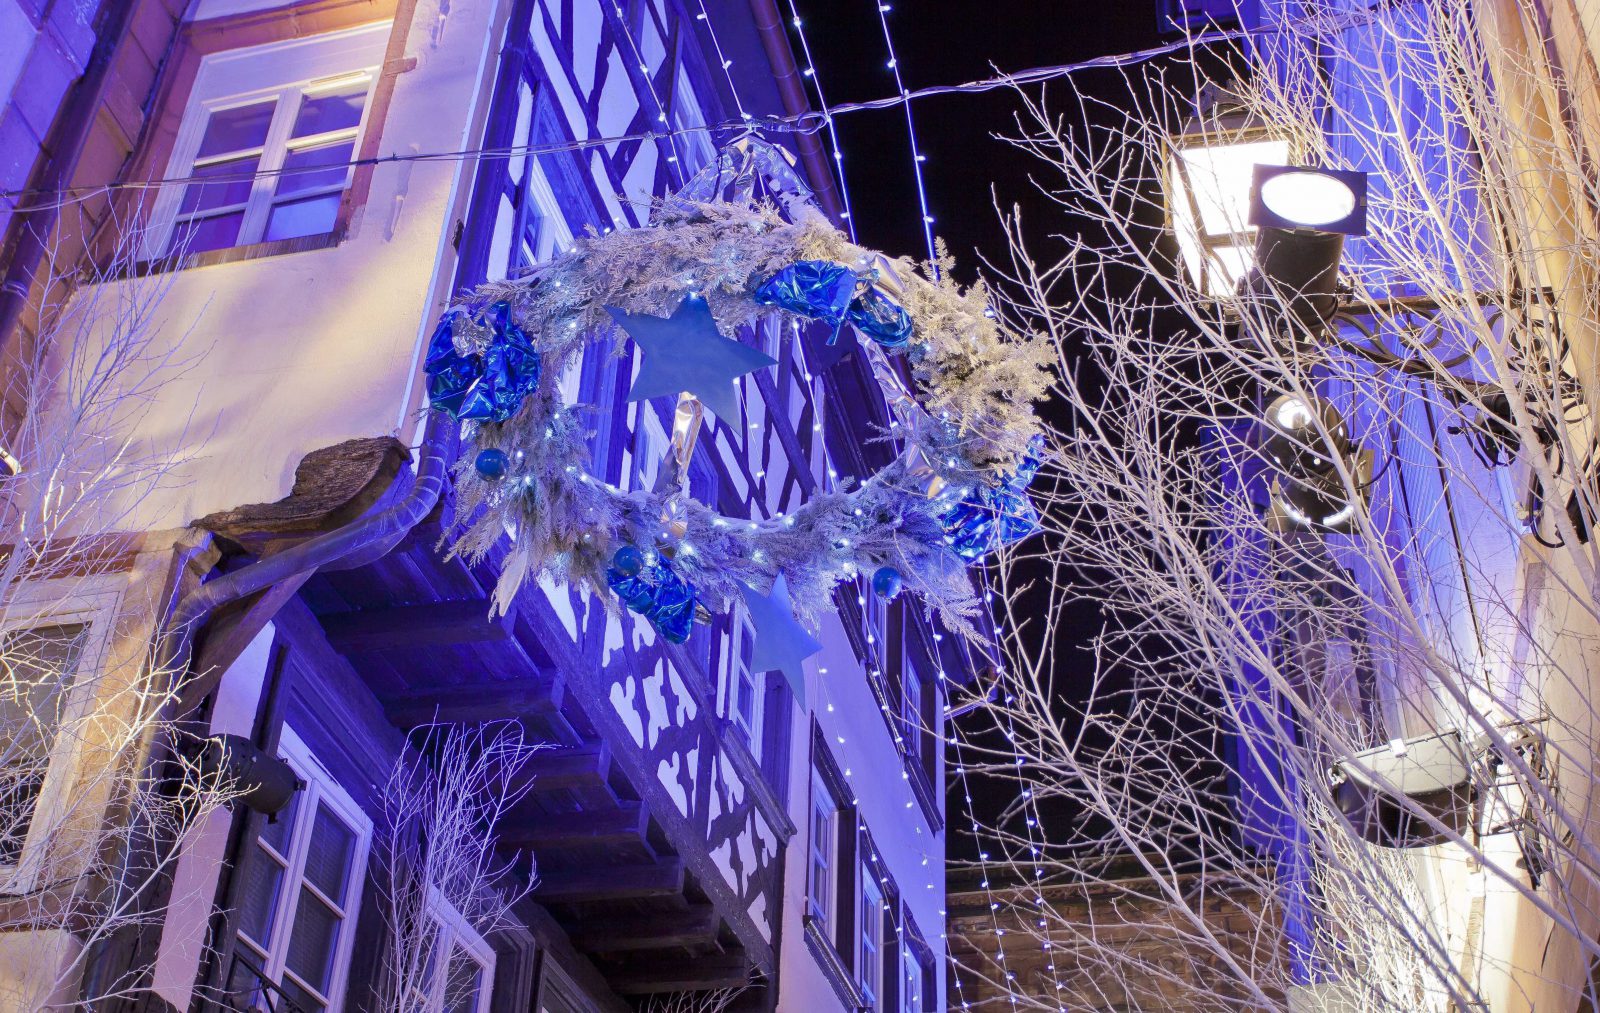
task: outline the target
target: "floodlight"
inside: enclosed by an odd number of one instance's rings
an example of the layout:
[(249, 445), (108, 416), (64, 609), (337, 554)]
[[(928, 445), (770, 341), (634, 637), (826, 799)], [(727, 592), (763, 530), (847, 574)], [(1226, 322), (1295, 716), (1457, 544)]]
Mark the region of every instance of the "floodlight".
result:
[(1367, 174), (1357, 171), (1280, 165), (1256, 164), (1254, 170), (1248, 221), (1255, 226), (1294, 230), (1307, 229), (1345, 235), (1365, 235)]
[(1468, 826), (1476, 793), (1472, 779), (1472, 753), (1457, 731), (1446, 732), (1394, 741), (1337, 761), (1329, 771), (1334, 803), (1360, 838), (1383, 847), (1405, 848), (1431, 845), (1450, 839), (1444, 828), (1459, 833)]

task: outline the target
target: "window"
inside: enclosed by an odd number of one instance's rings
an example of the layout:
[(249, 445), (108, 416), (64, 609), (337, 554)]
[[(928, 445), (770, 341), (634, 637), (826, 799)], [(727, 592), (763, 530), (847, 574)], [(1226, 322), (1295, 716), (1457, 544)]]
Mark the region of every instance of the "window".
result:
[(723, 667), (722, 712), (756, 757), (761, 755), (764, 680), (753, 670), (754, 636), (753, 626), (744, 608), (735, 608), (729, 630), (729, 644), (727, 662)]
[(70, 604), (56, 598), (50, 582), (16, 589), (6, 611), (13, 621), (0, 626), (0, 893), (21, 893), (32, 889), (46, 857), (50, 835), (73, 805), (71, 793), (97, 789), (93, 777), (85, 784), (73, 776), (77, 755), (84, 738), (79, 732), (95, 715), (97, 680), (112, 629), (121, 577), (72, 582)]
[(900, 953), (901, 977), (899, 984), (900, 1013), (923, 1013), (932, 1008), (937, 997), (936, 986), (933, 980), (933, 960), (923, 939), (910, 922), (909, 912), (903, 916), (906, 923)]
[[(412, 989), (412, 998), (418, 1013), (488, 1013), (491, 998), (495, 960), (493, 952), (474, 928), (436, 891), (430, 898), (430, 915), (437, 927), (436, 943), (428, 958), (424, 975), (426, 991)], [(445, 974), (436, 973), (442, 959)]]
[(923, 1003), (922, 994), (923, 988), (922, 969), (916, 955), (909, 946), (902, 949), (901, 962), (902, 979), (900, 983), (901, 1009), (902, 1013), (923, 1013)]
[[(499, 192), (487, 270), (492, 279), (502, 278), (549, 259), (569, 247), (574, 239), (538, 155), (519, 154), (505, 160), (503, 173), (498, 180)], [(510, 144), (517, 148), (528, 148), (538, 143), (540, 121), (546, 114), (529, 74), (523, 73), (516, 82), (517, 96), (515, 131)]]
[(61, 623), (8, 632), (0, 643), (0, 666), (4, 673), (4, 684), (0, 686), (0, 730), (6, 740), (0, 760), (0, 841), (0, 865), (15, 866), (21, 857), (48, 769), (51, 750), (61, 725), (66, 697), (76, 675), (89, 627), (82, 623)]
[(279, 1004), (257, 982), (259, 976), (276, 985), (283, 995), (308, 1013), (340, 1009), (372, 824), (325, 770), (291, 728), (284, 727), (280, 753), (307, 785), (275, 820), (267, 825), (244, 858), (242, 893), (237, 914), (239, 948), (254, 968), (238, 962), (229, 991), (249, 1009), (270, 1009)]
[(902, 687), (901, 707), (905, 741), (913, 757), (920, 758), (920, 744), (924, 728), (923, 705), (923, 688), (919, 675), (911, 663), (911, 659), (902, 655), (901, 681)]
[(839, 807), (821, 773), (814, 770), (812, 780), (810, 847), (807, 893), (808, 913), (826, 939), (834, 939), (833, 910), (836, 890), (835, 875), (838, 835)]
[(372, 91), (388, 40), (390, 24), (383, 23), (324, 35), (213, 54), (202, 60), (165, 176), (189, 181), (161, 188), (144, 250), (146, 256), (213, 250), (268, 241), (323, 235), (334, 231), (344, 193), (350, 183)]
[(856, 954), (857, 981), (863, 997), (865, 1007), (876, 1008), (881, 991), (882, 961), (883, 893), (876, 880), (874, 871), (868, 863), (862, 861), (859, 872), (861, 886), (858, 896), (858, 940)]

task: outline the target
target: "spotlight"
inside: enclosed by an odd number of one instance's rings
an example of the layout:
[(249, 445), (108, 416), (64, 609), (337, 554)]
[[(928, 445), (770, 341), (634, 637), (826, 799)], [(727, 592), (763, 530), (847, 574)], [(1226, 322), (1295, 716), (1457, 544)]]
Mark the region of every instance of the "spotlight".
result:
[(1290, 230), (1309, 230), (1346, 235), (1365, 235), (1367, 174), (1357, 171), (1258, 164), (1254, 168), (1248, 223), (1258, 226)]
[(1294, 394), (1283, 394), (1270, 403), (1265, 414), (1266, 436), (1262, 446), (1263, 455), (1280, 469), (1295, 474), (1326, 471), (1333, 465), (1332, 454), (1347, 455), (1350, 446), (1344, 421), (1334, 407), (1322, 399)]
[(1257, 320), (1298, 342), (1307, 343), (1319, 336), (1338, 308), (1337, 278), (1344, 240), (1343, 234), (1301, 229), (1263, 227), (1258, 230), (1253, 268), (1241, 283), (1239, 292), (1247, 319)]
[(1335, 762), (1330, 772), (1334, 804), (1362, 840), (1384, 847), (1403, 848), (1428, 846), (1448, 839), (1443, 827), (1458, 833), (1468, 826), (1475, 798), (1471, 752), (1456, 731), (1399, 740)]
[(1272, 401), (1266, 409), (1260, 442), (1261, 454), (1280, 475), (1271, 482), (1268, 521), (1281, 531), (1295, 526), (1345, 534), (1354, 529), (1356, 504), (1338, 470), (1341, 461), (1359, 489), (1369, 482), (1373, 455), (1351, 443), (1344, 419), (1330, 403), (1310, 395), (1284, 394)]
[(236, 800), (250, 809), (269, 815), (281, 812), (304, 785), (286, 762), (263, 751), (246, 737), (232, 734), (223, 734), (206, 740), (200, 758), (200, 769), (203, 773), (221, 775), (238, 793)]

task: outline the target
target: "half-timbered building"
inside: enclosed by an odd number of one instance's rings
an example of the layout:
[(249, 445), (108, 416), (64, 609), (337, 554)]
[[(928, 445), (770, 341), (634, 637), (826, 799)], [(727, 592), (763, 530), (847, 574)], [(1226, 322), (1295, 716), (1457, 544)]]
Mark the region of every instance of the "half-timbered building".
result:
[[(66, 2), (0, 0), (0, 17), (25, 22), (34, 46), (83, 50), (48, 109), (27, 101), (22, 78), (0, 122), (6, 185), (22, 192), (5, 217), (6, 342), (13, 359), (51, 334), (50, 315), (112, 287), (159, 284), (160, 383), (130, 418), (130, 457), (164, 456), (162, 480), (112, 511), (118, 562), (84, 601), (81, 581), (32, 588), (35, 627), (103, 630), (73, 644), (72, 692), (94, 698), (111, 667), (184, 683), (178, 712), (202, 736), (237, 735), (290, 766), (301, 788), (272, 818), (237, 804), (192, 829), (162, 886), (159, 920), (92, 941), (48, 909), (0, 934), (0, 986), (23, 1007), (95, 997), (100, 1009), (373, 1010), (385, 934), (373, 848), (384, 779), (423, 725), (516, 720), (538, 742), (528, 793), (495, 829), (503, 849), (536, 857), (536, 882), (511, 925), (488, 930), (439, 912), (442, 943), (477, 984), (459, 1009), (552, 1013), (624, 1009), (658, 994), (746, 986), (739, 1009), (920, 1011), (944, 1008), (941, 711), (964, 665), (956, 645), (912, 610), (848, 587), (819, 631), (802, 702), (779, 674), (753, 671), (751, 621), (735, 609), (672, 646), (639, 619), (550, 583), (525, 586), (506, 616), (489, 618), (500, 561), (446, 557), (457, 433), (427, 414), (420, 372), (428, 335), (455, 292), (551, 257), (584, 231), (646, 227), (652, 198), (677, 188), (742, 118), (800, 113), (805, 99), (772, 0), (138, 0), (104, 5), (67, 38), (52, 26)], [(741, 417), (707, 422), (689, 471), (693, 496), (729, 514), (769, 518), (880, 462), (864, 435), (888, 418), (865, 365), (802, 333), (774, 330), (742, 335), (779, 362), (741, 380)], [(594, 405), (593, 473), (624, 488), (650, 487), (668, 452), (672, 403), (625, 400), (636, 359), (594, 352), (561, 382), (571, 401)], [(809, 138), (794, 149), (825, 210), (834, 211), (828, 168)], [(94, 264), (93, 284), (44, 275), (45, 261)], [(172, 636), (189, 645), (181, 673), (153, 666)], [(59, 887), (0, 874), (9, 896)], [(71, 873), (83, 885), (116, 872), (89, 861)], [(85, 328), (82, 341), (109, 340), (110, 318)], [(51, 970), (65, 960), (82, 970), (65, 982)], [(28, 446), (6, 447), (26, 474)]]

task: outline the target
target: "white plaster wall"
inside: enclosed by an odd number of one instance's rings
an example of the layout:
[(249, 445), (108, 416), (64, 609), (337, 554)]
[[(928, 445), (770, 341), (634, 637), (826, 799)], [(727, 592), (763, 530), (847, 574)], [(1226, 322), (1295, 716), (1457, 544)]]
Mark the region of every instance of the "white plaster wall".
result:
[[(161, 326), (154, 353), (173, 348), (184, 365), (161, 372), (165, 384), (155, 402), (136, 419), (134, 454), (174, 455), (178, 459), (161, 491), (132, 507), (122, 525), (132, 529), (181, 525), (213, 511), (241, 504), (277, 500), (288, 493), (296, 464), (308, 451), (357, 437), (394, 434), (412, 444), (419, 428), (421, 350), (439, 311), (447, 304), (455, 257), (448, 240), (469, 188), (472, 162), (439, 161), (380, 165), (345, 242), (333, 248), (184, 270), (160, 279), (169, 285), (155, 312)], [(452, 0), (447, 23), (441, 20), (440, 0), (422, 0), (415, 12), (404, 51), (417, 65), (399, 76), (382, 131), (379, 154), (451, 151), (471, 147), (480, 133), (497, 28), (504, 16), (501, 0)]]
[(816, 1013), (843, 1008), (806, 944), (803, 918), (805, 911), (810, 784), (810, 717), (814, 714), (853, 792), (862, 817), (907, 908), (932, 952), (935, 967), (934, 984), (941, 1000), (944, 992), (944, 839), (930, 828), (908, 782), (901, 777), (903, 766), (877, 702), (837, 615), (830, 612), (820, 626), (823, 651), (807, 662), (807, 704), (812, 714), (797, 713), (792, 731), (794, 747), (788, 796), (790, 817), (799, 829), (787, 845), (778, 1003), (779, 1013)]
[[(214, 811), (188, 834), (174, 875), (173, 890), (157, 953), (152, 984), (154, 992), (180, 1009), (187, 1009), (204, 952), (207, 924), (216, 894), (218, 877), (225, 860), (231, 814), (227, 809)], [(274, 627), (268, 623), (225, 672), (218, 686), (211, 726), (212, 733), (251, 736), (271, 656)]]

